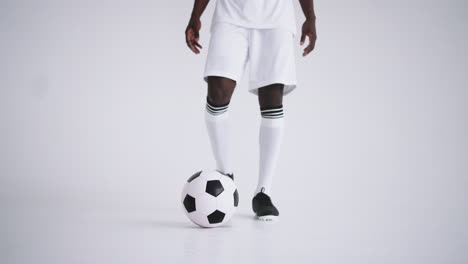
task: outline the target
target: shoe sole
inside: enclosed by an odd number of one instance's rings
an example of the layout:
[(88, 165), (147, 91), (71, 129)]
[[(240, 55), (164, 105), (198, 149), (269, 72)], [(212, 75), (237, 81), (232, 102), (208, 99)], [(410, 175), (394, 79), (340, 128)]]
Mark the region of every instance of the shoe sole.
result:
[(265, 216), (257, 216), (257, 220), (268, 222), (275, 222), (279, 221), (279, 217), (277, 216), (271, 215), (267, 215)]

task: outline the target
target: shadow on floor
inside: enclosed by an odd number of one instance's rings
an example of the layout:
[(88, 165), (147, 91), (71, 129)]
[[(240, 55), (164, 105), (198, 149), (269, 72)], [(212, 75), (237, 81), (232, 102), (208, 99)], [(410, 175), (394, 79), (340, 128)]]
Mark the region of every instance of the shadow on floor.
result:
[(143, 228), (150, 229), (158, 229), (162, 228), (167, 229), (167, 228), (174, 229), (199, 229), (201, 228), (189, 222), (175, 221), (174, 221), (162, 219), (137, 219), (133, 220), (128, 220), (121, 223), (129, 227)]

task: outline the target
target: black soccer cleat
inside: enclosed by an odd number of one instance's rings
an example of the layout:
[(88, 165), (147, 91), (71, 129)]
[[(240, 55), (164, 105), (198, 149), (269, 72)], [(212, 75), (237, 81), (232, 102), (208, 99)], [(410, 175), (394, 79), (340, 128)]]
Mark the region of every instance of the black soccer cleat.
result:
[(224, 173), (218, 170), (217, 171), (224, 175), (229, 177), (230, 178), (234, 181), (234, 174), (232, 173), (228, 174), (230, 173)]
[(232, 173), (230, 174), (226, 174), (226, 176), (230, 177), (233, 181), (234, 179), (234, 174)]
[(266, 194), (264, 192), (264, 188), (262, 188), (260, 192), (256, 194), (252, 201), (252, 208), (254, 212), (259, 220), (268, 221), (273, 221), (278, 219), (279, 213), (278, 209), (274, 206), (272, 202), (270, 197)]

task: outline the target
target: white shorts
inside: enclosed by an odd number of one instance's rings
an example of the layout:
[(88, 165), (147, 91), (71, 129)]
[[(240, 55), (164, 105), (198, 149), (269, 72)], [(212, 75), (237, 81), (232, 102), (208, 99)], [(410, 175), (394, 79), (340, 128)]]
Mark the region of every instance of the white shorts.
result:
[(266, 29), (247, 28), (227, 23), (216, 23), (212, 27), (207, 57), (204, 72), (203, 78), (207, 83), (207, 76), (219, 76), (228, 78), (238, 82), (241, 80), (248, 61), (249, 63), (249, 84), (248, 91), (258, 96), (258, 88), (272, 84), (279, 83), (284, 84), (283, 95), (286, 95), (296, 88), (296, 75), (295, 60), (293, 46), (294, 34), (288, 30), (276, 28)]

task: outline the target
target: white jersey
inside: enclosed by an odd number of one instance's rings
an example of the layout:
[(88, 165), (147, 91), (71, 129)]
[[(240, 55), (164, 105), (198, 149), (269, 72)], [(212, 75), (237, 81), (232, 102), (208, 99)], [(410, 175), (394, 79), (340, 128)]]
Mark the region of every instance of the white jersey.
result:
[(297, 32), (293, 5), (292, 0), (217, 0), (215, 10), (212, 21), (212, 25), (218, 22), (225, 22), (244, 27), (261, 29), (262, 28), (283, 28), (292, 32), (295, 36)]

